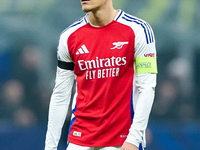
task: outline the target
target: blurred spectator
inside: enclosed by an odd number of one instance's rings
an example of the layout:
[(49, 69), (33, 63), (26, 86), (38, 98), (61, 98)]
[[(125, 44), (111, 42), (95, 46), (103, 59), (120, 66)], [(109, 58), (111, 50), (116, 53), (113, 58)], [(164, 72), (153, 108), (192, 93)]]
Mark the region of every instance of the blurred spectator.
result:
[(24, 88), (21, 82), (16, 80), (11, 80), (6, 83), (5, 84), (2, 90), (1, 105), (1, 112), (0, 114), (2, 119), (11, 119), (12, 121), (14, 113), (21, 107), (25, 97), (24, 92)]
[(1, 110), (0, 114), (1, 114), (0, 118), (7, 122), (12, 123), (10, 124), (16, 123), (14, 124), (18, 126), (27, 127), (33, 125), (36, 123), (37, 119), (34, 113), (31, 109), (27, 108), (24, 107), (25, 98), (24, 87), (22, 83), (20, 81), (16, 80), (11, 80), (6, 83), (5, 84), (2, 91), (1, 103), (0, 110)]
[(177, 117), (177, 110), (179, 103), (178, 105), (179, 92), (178, 87), (176, 81), (169, 79), (167, 80), (165, 80), (157, 86), (157, 88), (156, 92), (157, 92), (155, 101), (152, 112), (152, 117), (156, 119), (172, 119)]
[(41, 123), (46, 123), (47, 119), (48, 108), (51, 92), (50, 88), (48, 88), (42, 85), (39, 79), (39, 72), (40, 53), (37, 47), (33, 45), (26, 45), (21, 51), (20, 55), (15, 55), (15, 61), (16, 63), (11, 66), (12, 74), (8, 79), (11, 78), (10, 80), (4, 81), (5, 83), (1, 85), (2, 91), (0, 95), (0, 118), (6, 120), (11, 121), (15, 123), (15, 125), (23, 126), (27, 126), (38, 123), (38, 121)]
[(187, 120), (196, 118), (195, 113), (195, 100), (193, 92), (194, 92), (193, 87), (194, 86), (192, 80), (192, 69), (188, 60), (178, 57), (177, 57), (168, 62), (166, 66), (165, 73), (166, 78), (159, 78), (161, 79), (159, 83), (158, 84), (156, 92), (156, 97), (152, 112), (152, 115), (154, 119), (174, 119)]
[(34, 110), (37, 110), (39, 104), (38, 104), (40, 100), (39, 95), (40, 94), (39, 87), (39, 78), (38, 71), (40, 59), (40, 55), (39, 51), (37, 47), (33, 45), (25, 45), (23, 49), (21, 54), (18, 59), (20, 63), (13, 69), (15, 69), (13, 74), (15, 78), (22, 82), (23, 86), (24, 86), (26, 95), (24, 103), (26, 106)]
[[(172, 78), (176, 79), (177, 81), (178, 89), (180, 93), (177, 98), (178, 103), (177, 104), (177, 115), (178, 119), (183, 120), (190, 120), (195, 118), (195, 107), (196, 103), (195, 101), (194, 84), (193, 77), (194, 79), (193, 70), (194, 72), (192, 62), (184, 58), (178, 57), (169, 62), (168, 65), (167, 69), (168, 75), (171, 79)], [(179, 98), (179, 102), (178, 100)]]
[(168, 64), (166, 69), (167, 71), (167, 75), (171, 78), (173, 78), (177, 80), (179, 85), (180, 91), (182, 96), (186, 97), (191, 99), (191, 95), (193, 90), (193, 73), (192, 75), (193, 69), (191, 63), (189, 60), (179, 57), (178, 57), (176, 58), (175, 58), (171, 61)]
[(21, 127), (29, 127), (33, 126), (37, 123), (37, 119), (35, 114), (31, 109), (27, 108), (21, 108), (19, 109), (15, 112), (13, 120), (15, 125)]

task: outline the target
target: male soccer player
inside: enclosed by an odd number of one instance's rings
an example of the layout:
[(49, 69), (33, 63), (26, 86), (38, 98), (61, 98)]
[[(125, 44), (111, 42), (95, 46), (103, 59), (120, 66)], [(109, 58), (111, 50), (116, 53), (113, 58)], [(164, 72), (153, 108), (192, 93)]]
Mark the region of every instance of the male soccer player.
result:
[(58, 48), (58, 63), (55, 87), (50, 102), (48, 128), (46, 138), (45, 150), (56, 150), (61, 133), (61, 131), (69, 106), (74, 78), (76, 81), (76, 94), (74, 95), (71, 125), (69, 131), (67, 150), (142, 150), (145, 146), (145, 132), (154, 97), (154, 92), (156, 84), (156, 75), (157, 71), (156, 58), (155, 41), (153, 32), (149, 24), (144, 21), (119, 10), (113, 9), (113, 0), (81, 0), (82, 10), (88, 13), (83, 18), (73, 24), (63, 31), (60, 37)]

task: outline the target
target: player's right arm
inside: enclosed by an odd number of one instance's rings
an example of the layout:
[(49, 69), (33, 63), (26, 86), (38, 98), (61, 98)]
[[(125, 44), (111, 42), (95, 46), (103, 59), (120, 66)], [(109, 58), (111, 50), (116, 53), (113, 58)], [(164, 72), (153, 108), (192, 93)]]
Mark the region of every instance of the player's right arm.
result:
[(53, 91), (50, 102), (49, 110), (48, 127), (46, 135), (45, 148), (45, 150), (57, 150), (58, 143), (60, 139), (62, 129), (68, 110), (70, 102), (72, 89), (75, 77), (73, 71), (73, 63), (70, 58), (67, 47), (67, 41), (66, 37), (61, 35), (59, 42), (58, 49), (58, 64), (56, 77), (54, 90)]

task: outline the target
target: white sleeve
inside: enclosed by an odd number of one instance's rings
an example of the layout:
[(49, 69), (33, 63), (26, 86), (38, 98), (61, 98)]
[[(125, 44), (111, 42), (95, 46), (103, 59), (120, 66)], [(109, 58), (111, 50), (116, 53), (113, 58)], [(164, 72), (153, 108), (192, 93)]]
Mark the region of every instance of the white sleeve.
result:
[[(133, 95), (134, 115), (133, 122), (130, 128), (129, 133), (127, 137), (126, 142), (131, 143), (139, 147), (139, 144), (142, 143), (143, 147), (146, 147), (145, 136), (145, 131), (147, 127), (148, 122), (150, 113), (154, 99), (156, 83), (156, 74), (146, 73), (142, 73), (140, 74), (135, 74), (133, 84)], [(147, 40), (143, 28), (140, 28), (137, 32), (136, 36), (135, 47), (135, 59), (141, 57), (156, 57), (155, 41), (154, 39), (153, 32), (154, 31), (150, 30), (152, 34), (152, 39), (151, 43), (147, 43)]]
[[(57, 72), (56, 76), (55, 85), (51, 98), (50, 103), (49, 110), (48, 127), (46, 137), (45, 146), (45, 150), (57, 150), (58, 143), (60, 139), (62, 128), (67, 115), (68, 109), (70, 102), (72, 89), (75, 77), (73, 71), (69, 70), (62, 69), (58, 67), (57, 68)], [(61, 38), (59, 43), (58, 50), (58, 59), (61, 61), (66, 62), (70, 62), (67, 46), (63, 43), (65, 39)]]

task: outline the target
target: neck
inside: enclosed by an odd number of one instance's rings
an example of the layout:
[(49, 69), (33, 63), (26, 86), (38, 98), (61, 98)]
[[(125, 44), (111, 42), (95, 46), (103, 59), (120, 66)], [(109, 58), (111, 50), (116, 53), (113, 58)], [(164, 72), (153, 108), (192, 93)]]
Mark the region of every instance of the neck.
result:
[(104, 26), (112, 22), (118, 13), (118, 11), (113, 8), (113, 5), (108, 5), (104, 6), (104, 7), (97, 10), (96, 10), (89, 12), (89, 14), (88, 18), (91, 24), (95, 26)]

